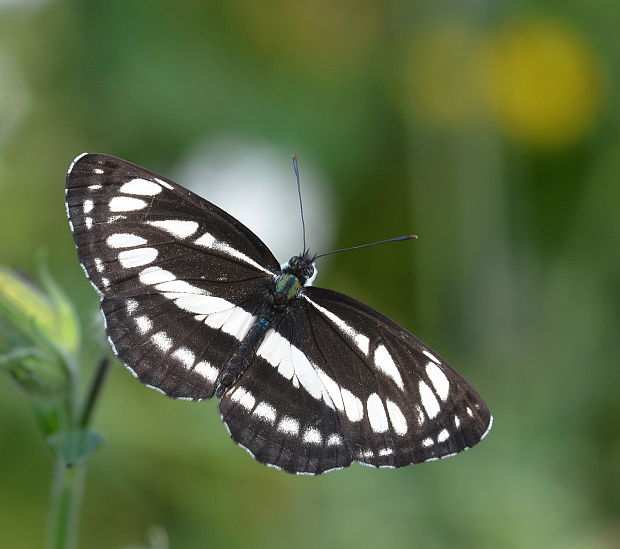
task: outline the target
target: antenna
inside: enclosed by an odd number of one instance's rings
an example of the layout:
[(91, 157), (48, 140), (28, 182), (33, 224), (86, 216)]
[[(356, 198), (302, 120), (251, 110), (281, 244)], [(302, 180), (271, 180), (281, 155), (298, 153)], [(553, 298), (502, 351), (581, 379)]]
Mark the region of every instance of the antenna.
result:
[(297, 156), (294, 154), (292, 155), (293, 167), (296, 178), (300, 209), (302, 226), (303, 251), (302, 256), (307, 252), (306, 243), (306, 237), (305, 224), (301, 191), (300, 177), (299, 173)]
[(338, 249), (325, 253), (319, 255), (314, 257), (315, 260), (319, 258), (339, 252), (348, 251), (367, 247), (386, 243), (400, 241), (404, 241), (418, 238), (418, 235), (403, 235), (405, 236), (396, 237), (376, 242), (359, 245), (356, 246)]

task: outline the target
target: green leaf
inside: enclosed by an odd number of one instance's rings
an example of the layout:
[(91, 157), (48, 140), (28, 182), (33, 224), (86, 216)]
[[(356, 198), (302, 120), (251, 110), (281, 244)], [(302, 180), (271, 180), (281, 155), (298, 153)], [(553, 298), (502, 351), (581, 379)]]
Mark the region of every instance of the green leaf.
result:
[(10, 351), (0, 355), (0, 369), (6, 371), (23, 390), (31, 396), (42, 397), (50, 397), (65, 393), (68, 387), (68, 381), (67, 370), (63, 365), (58, 363), (59, 357), (39, 348), (31, 347), (16, 347)]
[(53, 341), (62, 349), (74, 357), (77, 355), (79, 349), (80, 335), (80, 326), (78, 318), (71, 302), (52, 277), (45, 261), (42, 257), (38, 259), (38, 274), (52, 306), (55, 321)]
[(49, 300), (32, 284), (9, 269), (0, 266), (0, 316), (26, 340), (31, 343), (40, 344), (40, 334), (47, 334), (52, 337), (55, 332), (56, 316)]

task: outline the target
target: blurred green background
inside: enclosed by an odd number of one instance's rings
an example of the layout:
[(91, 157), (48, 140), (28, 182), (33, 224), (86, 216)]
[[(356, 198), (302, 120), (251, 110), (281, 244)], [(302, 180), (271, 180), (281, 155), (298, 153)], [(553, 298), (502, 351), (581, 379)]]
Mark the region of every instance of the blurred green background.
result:
[[(0, 9), (0, 263), (33, 273), (35, 251), (49, 249), (51, 270), (77, 304), (87, 337), (84, 366), (86, 380), (101, 333), (96, 297), (78, 265), (63, 206), (63, 181), (70, 160), (83, 150), (117, 155), (179, 180), (184, 172), (213, 185), (234, 178), (236, 161), (246, 166), (242, 183), (259, 194), (248, 206), (278, 230), (268, 244), (282, 251), (282, 262), (300, 249), (277, 239), (277, 232), (300, 235), (297, 205), (269, 211), (279, 190), (269, 184), (271, 171), (289, 173), (288, 184), (295, 190), (289, 154), (300, 155), (304, 189), (313, 199), (313, 225), (327, 227), (319, 251), (415, 232), (420, 240), (334, 256), (320, 266), (318, 284), (349, 293), (395, 318), (444, 355), (480, 391), (495, 415), (495, 428), (481, 445), (452, 459), (398, 470), (374, 470), (357, 466), (319, 478), (293, 477), (258, 464), (229, 440), (213, 403), (176, 402), (141, 386), (119, 365), (112, 370), (94, 424), (108, 440), (90, 461), (80, 529), (80, 547), (97, 549), (145, 546), (151, 526), (165, 530), (172, 548), (522, 548), (603, 549), (620, 547), (620, 372), (618, 356), (620, 279), (620, 108), (620, 3), (612, 1), (440, 2), (348, 0), (187, 1), (1, 0)], [(15, 549), (40, 547), (43, 539), (52, 463), (24, 398), (6, 376), (0, 379), (0, 546)]]

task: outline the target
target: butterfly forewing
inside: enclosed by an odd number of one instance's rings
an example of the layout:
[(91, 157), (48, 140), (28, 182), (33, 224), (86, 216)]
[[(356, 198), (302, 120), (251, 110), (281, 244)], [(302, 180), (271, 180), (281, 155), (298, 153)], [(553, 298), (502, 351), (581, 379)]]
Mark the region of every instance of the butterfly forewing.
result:
[(138, 166), (107, 155), (87, 154), (80, 157), (72, 164), (67, 177), (66, 200), (68, 213), (80, 261), (90, 280), (102, 295), (102, 309), (106, 320), (109, 338), (119, 357), (144, 383), (158, 388), (171, 396), (185, 398), (207, 398), (213, 394), (213, 383), (226, 358), (247, 332), (273, 283), (273, 272), (279, 270), (279, 265), (267, 247), (247, 228), (217, 207), (178, 185)]

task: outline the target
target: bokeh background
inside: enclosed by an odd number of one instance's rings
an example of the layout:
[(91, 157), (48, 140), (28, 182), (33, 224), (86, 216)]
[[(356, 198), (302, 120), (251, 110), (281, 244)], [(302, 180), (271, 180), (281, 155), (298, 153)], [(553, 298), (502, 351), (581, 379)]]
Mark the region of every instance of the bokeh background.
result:
[[(613, 1), (441, 2), (349, 0), (185, 1), (1, 0), (0, 11), (0, 262), (32, 274), (36, 250), (47, 248), (51, 270), (77, 305), (86, 335), (83, 367), (86, 380), (102, 336), (96, 297), (79, 268), (63, 208), (64, 175), (72, 158), (82, 151), (115, 154), (180, 181), (242, 218), (285, 260), (300, 249), (300, 231), (290, 153), (300, 155), (311, 247), (319, 251), (415, 232), (420, 240), (338, 255), (322, 261), (317, 283), (351, 294), (395, 318), (448, 358), (485, 398), (497, 419), (493, 431), (481, 445), (452, 459), (398, 470), (374, 470), (357, 466), (319, 478), (295, 477), (259, 465), (229, 440), (213, 403), (176, 402), (141, 386), (120, 366), (113, 368), (94, 425), (108, 439), (89, 464), (80, 531), (81, 548), (146, 547), (149, 536), (168, 537), (171, 548), (523, 548), (604, 549), (620, 547), (620, 363), (618, 358), (620, 279), (620, 108), (620, 3)], [(25, 399), (6, 376), (0, 379), (0, 545), (15, 549), (39, 547), (43, 541), (52, 464)]]

